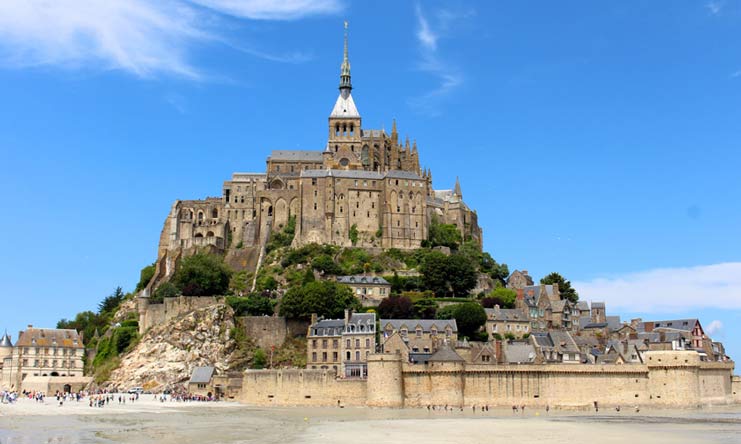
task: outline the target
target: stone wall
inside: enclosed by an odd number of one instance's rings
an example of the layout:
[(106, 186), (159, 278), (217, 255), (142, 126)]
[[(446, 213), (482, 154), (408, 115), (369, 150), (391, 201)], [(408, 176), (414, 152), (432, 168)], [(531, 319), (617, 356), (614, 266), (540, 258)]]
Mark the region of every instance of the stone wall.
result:
[(733, 376), (732, 379), (732, 393), (733, 399), (735, 403), (741, 404), (741, 376)]
[(219, 297), (193, 297), (182, 296), (173, 298), (165, 298), (164, 302), (160, 304), (150, 304), (147, 298), (139, 297), (139, 333), (143, 334), (146, 330), (152, 326), (162, 324), (176, 317), (204, 307), (223, 302), (223, 298)]
[(256, 341), (256, 345), (264, 349), (270, 349), (272, 346), (279, 347), (284, 343), (287, 338), (306, 335), (309, 323), (304, 321), (299, 321), (287, 320), (283, 317), (275, 316), (245, 316), (237, 319), (240, 326), (245, 332), (248, 337), (252, 338)]
[(45, 393), (49, 396), (59, 392), (64, 392), (66, 387), (73, 392), (79, 392), (85, 388), (92, 381), (92, 377), (56, 377), (34, 376), (28, 376), (22, 381), (20, 390), (33, 391), (40, 391)]
[(522, 405), (573, 408), (592, 408), (595, 401), (602, 406), (618, 406), (695, 407), (707, 404), (727, 404), (741, 398), (735, 388), (741, 388), (741, 379), (731, 384), (733, 363), (701, 363), (696, 352), (647, 352), (647, 364), (605, 365), (578, 365), (558, 364), (536, 365), (468, 365), (456, 362), (434, 362), (427, 365), (414, 365), (401, 362), (401, 357), (396, 355), (369, 355), (367, 389), (345, 390), (349, 381), (335, 380), (333, 372), (295, 370), (248, 372), (244, 380), (244, 402), (260, 404), (298, 404), (335, 405), (337, 396), (343, 396), (342, 403), (390, 407), (421, 407), (429, 404), (459, 406), (481, 405), (500, 406)]
[(338, 405), (361, 406), (366, 404), (366, 381), (359, 379), (337, 379), (334, 371), (322, 370), (288, 369), (284, 370), (247, 370), (244, 377), (241, 401), (245, 403), (256, 405), (300, 405), (329, 406)]

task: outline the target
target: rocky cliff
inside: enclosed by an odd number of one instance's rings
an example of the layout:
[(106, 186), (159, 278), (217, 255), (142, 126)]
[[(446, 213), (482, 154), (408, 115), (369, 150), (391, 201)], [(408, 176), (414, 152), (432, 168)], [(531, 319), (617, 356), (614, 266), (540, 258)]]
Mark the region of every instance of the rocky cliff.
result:
[(113, 371), (104, 387), (125, 389), (131, 386), (141, 386), (146, 389), (159, 390), (186, 385), (191, 375), (192, 369), (197, 366), (214, 366), (219, 373), (234, 369), (243, 353), (236, 353), (238, 345), (234, 337), (236, 331), (234, 318), (232, 309), (224, 304), (215, 304), (191, 312), (149, 329), (131, 351), (122, 357), (118, 368)]

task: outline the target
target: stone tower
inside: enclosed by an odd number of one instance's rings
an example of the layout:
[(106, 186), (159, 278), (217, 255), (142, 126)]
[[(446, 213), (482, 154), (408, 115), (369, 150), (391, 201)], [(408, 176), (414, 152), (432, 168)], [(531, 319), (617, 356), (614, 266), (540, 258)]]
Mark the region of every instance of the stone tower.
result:
[(344, 49), (339, 88), (340, 92), (329, 118), (329, 131), (328, 144), (326, 149), (332, 156), (324, 156), (325, 168), (333, 169), (358, 170), (363, 169), (363, 160), (361, 154), (362, 137), (361, 126), (361, 118), (352, 96), (351, 72), (348, 51), (348, 25), (345, 21)]

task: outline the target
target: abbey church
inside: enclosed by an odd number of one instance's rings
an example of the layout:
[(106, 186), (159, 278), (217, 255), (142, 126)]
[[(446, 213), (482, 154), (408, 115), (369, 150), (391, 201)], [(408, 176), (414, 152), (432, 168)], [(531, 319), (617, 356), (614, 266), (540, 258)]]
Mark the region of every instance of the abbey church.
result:
[(201, 200), (179, 200), (174, 203), (166, 220), (160, 241), (158, 256), (158, 276), (170, 275), (176, 258), (198, 247), (208, 247), (221, 253), (236, 249), (260, 249), (267, 241), (271, 233), (282, 229), (295, 217), (294, 246), (316, 243), (369, 248), (388, 248), (411, 249), (420, 247), (433, 221), (456, 225), (464, 239), (471, 239), (481, 245), (482, 233), (477, 221), (477, 215), (463, 201), (461, 188), (457, 179), (453, 189), (433, 190), (431, 171), (421, 168), (416, 142), (400, 141), (395, 120), (390, 134), (383, 130), (363, 128), (361, 115), (353, 99), (347, 35), (345, 30), (344, 53), (340, 75), (339, 94), (328, 119), (328, 136), (326, 146), (316, 151), (271, 151), (265, 173), (234, 173), (230, 180), (224, 182), (222, 195)]

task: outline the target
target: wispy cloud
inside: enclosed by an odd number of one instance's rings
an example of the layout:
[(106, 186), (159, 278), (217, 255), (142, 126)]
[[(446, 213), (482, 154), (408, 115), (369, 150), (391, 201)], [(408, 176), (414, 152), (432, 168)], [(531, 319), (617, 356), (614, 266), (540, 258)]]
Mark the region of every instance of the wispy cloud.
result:
[(705, 8), (713, 15), (719, 15), (725, 5), (725, 1), (709, 1), (709, 2), (705, 4)]
[[(219, 24), (224, 16), (257, 20), (293, 20), (311, 15), (334, 13), (342, 10), (341, 0), (286, 0), (278, 2), (250, 0), (55, 0), (3, 0), (0, 4), (0, 65), (18, 68), (49, 65), (73, 68), (88, 67), (123, 70), (140, 77), (150, 77), (164, 73), (192, 79), (201, 79), (205, 76), (191, 60), (190, 53), (193, 45), (207, 43), (229, 43)], [(280, 62), (296, 62), (306, 58), (300, 53), (275, 55), (252, 48), (239, 48), (253, 56)]]
[(416, 37), (420, 47), (419, 61), (417, 65), (417, 69), (435, 76), (438, 80), (437, 86), (431, 90), (418, 96), (409, 99), (408, 102), (412, 107), (425, 114), (434, 115), (440, 114), (440, 99), (448, 95), (463, 83), (464, 77), (460, 70), (451, 63), (442, 59), (438, 49), (438, 42), (444, 33), (448, 31), (453, 21), (468, 17), (470, 13), (460, 13), (442, 8), (431, 15), (436, 19), (434, 27), (418, 2), (415, 6), (415, 16), (417, 20)]
[(731, 77), (734, 78), (741, 77), (741, 70), (738, 70), (731, 74)]
[(233, 16), (260, 20), (292, 20), (319, 14), (334, 14), (343, 10), (344, 6), (340, 0), (189, 0), (192, 2)]
[(658, 313), (679, 312), (694, 309), (710, 308), (731, 309), (741, 309), (741, 261), (682, 268), (664, 268), (581, 282), (572, 282), (582, 299), (608, 302), (611, 309), (633, 312)]
[(704, 331), (709, 335), (713, 336), (721, 332), (724, 326), (722, 321), (718, 320), (713, 320), (708, 324), (704, 327)]

